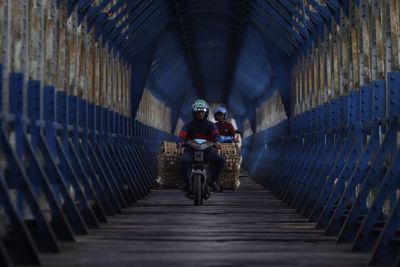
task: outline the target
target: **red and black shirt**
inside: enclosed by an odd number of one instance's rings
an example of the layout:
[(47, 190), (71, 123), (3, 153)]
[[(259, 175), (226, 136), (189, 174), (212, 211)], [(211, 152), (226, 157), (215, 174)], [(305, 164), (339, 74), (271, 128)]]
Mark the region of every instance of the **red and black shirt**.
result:
[(201, 120), (195, 119), (191, 121), (184, 125), (179, 133), (179, 137), (183, 139), (184, 140), (189, 140), (197, 138), (202, 139), (204, 139), (210, 141), (216, 141), (217, 137), (219, 136), (218, 131), (215, 125), (210, 121), (206, 119)]
[(215, 124), (217, 128), (220, 135), (225, 136), (230, 136), (234, 137), (235, 133), (235, 130), (232, 124), (228, 122), (224, 121), (225, 122), (216, 122)]

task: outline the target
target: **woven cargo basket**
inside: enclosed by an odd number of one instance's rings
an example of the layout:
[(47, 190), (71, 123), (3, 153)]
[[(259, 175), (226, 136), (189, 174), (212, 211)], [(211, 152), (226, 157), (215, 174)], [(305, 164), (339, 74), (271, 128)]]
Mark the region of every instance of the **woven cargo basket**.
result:
[[(181, 183), (179, 160), (182, 155), (182, 150), (176, 148), (175, 142), (169, 142), (165, 141), (161, 143), (159, 158), (159, 178), (160, 188), (165, 189), (177, 189)], [(240, 184), (239, 178), (240, 166), (240, 150), (238, 146), (232, 142), (228, 144), (221, 144), (220, 150), (218, 148), (218, 153), (224, 156), (226, 161), (223, 171), (220, 176), (219, 179), (221, 189), (225, 189), (234, 190), (238, 188)]]
[(224, 189), (235, 190), (239, 187), (240, 183), (239, 177), (240, 171), (240, 166), (241, 160), (239, 147), (234, 143), (224, 143), (220, 144), (220, 148), (218, 151), (225, 159), (225, 165), (223, 170), (219, 178), (220, 189)]

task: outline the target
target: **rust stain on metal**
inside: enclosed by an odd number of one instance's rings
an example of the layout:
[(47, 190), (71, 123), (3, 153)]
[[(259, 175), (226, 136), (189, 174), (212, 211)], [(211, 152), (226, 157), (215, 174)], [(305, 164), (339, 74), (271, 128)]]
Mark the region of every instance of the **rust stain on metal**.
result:
[(371, 68), (372, 77), (370, 77), (374, 80), (380, 79), (384, 79), (385, 74), (384, 73), (384, 66), (385, 62), (384, 57), (384, 44), (382, 31), (384, 30), (384, 24), (382, 21), (382, 7), (379, 0), (374, 0), (371, 6), (371, 17), (372, 25), (371, 23), (372, 29), (371, 33), (372, 45), (371, 44), (372, 52), (371, 63), (372, 70)]
[(77, 86), (78, 66), (79, 68), (78, 59), (78, 41), (77, 12), (75, 9), (70, 16), (67, 21), (67, 56), (67, 68), (66, 66), (68, 83), (67, 88), (68, 92), (73, 95), (77, 95)]
[(67, 10), (66, 3), (62, 2), (58, 10), (57, 27), (57, 49), (56, 47), (57, 55), (57, 89), (63, 91), (67, 89), (66, 84), (67, 73), (66, 60), (66, 55), (67, 31), (66, 27), (67, 19)]
[(95, 41), (94, 46), (94, 56), (93, 60), (94, 68), (94, 78), (93, 83), (94, 87), (93, 89), (94, 93), (94, 97), (93, 101), (96, 105), (100, 105), (100, 101), (101, 91), (102, 90), (100, 80), (101, 79), (100, 74), (101, 55), (100, 50), (100, 43)]
[(369, 84), (371, 81), (371, 68), (370, 61), (371, 63), (370, 42), (370, 7), (368, 1), (362, 1), (360, 10), (361, 14), (361, 37), (362, 43), (360, 57), (360, 85)]
[(358, 6), (354, 1), (350, 1), (350, 7), (348, 15), (342, 9), (339, 24), (332, 20), (330, 31), (325, 27), (325, 38), (317, 41), (306, 55), (300, 54), (292, 70), (292, 104), (294, 115), (303, 112), (310, 108), (324, 103), (336, 97), (347, 94), (349, 90), (358, 90), (361, 85), (368, 84), (375, 79), (385, 79), (387, 71), (398, 71), (400, 67), (400, 13), (398, 0), (361, 0)]
[(23, 56), (22, 52), (23, 40), (23, 13), (24, 15), (23, 6), (23, 0), (16, 0), (11, 3), (11, 30), (12, 34), (10, 39), (11, 41), (10, 49), (11, 55), (11, 71), (18, 72), (23, 71), (22, 66)]
[(351, 71), (350, 88), (354, 90), (358, 90), (360, 85), (360, 44), (359, 46), (360, 40), (360, 35), (359, 12), (359, 8), (353, 2), (351, 12), (350, 32), (351, 52)]
[(94, 80), (94, 34), (95, 28), (92, 28), (87, 37), (88, 43), (88, 47), (87, 64), (86, 62), (87, 70), (87, 100), (93, 102), (94, 98), (94, 84), (93, 86)]
[(102, 106), (108, 107), (107, 99), (108, 89), (108, 74), (107, 76), (108, 70), (108, 65), (107, 67), (108, 61), (107, 48), (105, 47), (103, 47), (100, 52), (101, 52), (102, 63), (101, 68), (102, 85), (101, 86), (103, 90), (102, 94), (102, 98), (101, 100)]
[(87, 23), (85, 18), (80, 25), (78, 29), (78, 34), (79, 34), (78, 38), (79, 52), (78, 58), (79, 62), (78, 78), (79, 82), (78, 85), (78, 89), (77, 96), (83, 99), (88, 99), (88, 93), (87, 95), (88, 85), (88, 70), (87, 72), (88, 64), (88, 46), (87, 27)]
[(313, 82), (314, 86), (313, 101), (313, 105), (316, 106), (320, 104), (319, 99), (319, 93), (321, 89), (320, 86), (319, 67), (319, 55), (320, 57), (319, 50), (320, 49), (318, 45), (315, 48), (313, 54), (314, 59), (313, 70)]
[(112, 70), (111, 66), (112, 67), (111, 63), (112, 63), (110, 54), (108, 52), (108, 47), (106, 47), (104, 52), (105, 54), (107, 65), (106, 63), (107, 72), (106, 74), (107, 78), (106, 82), (107, 88), (107, 96), (106, 103), (108, 108), (112, 108)]
[(343, 11), (341, 12), (340, 27), (340, 31), (339, 35), (340, 41), (339, 47), (340, 46), (339, 62), (340, 80), (340, 95), (344, 95), (348, 93), (349, 87), (349, 82), (350, 64), (350, 60), (349, 55), (350, 57), (349, 34), (349, 20), (345, 15)]
[(56, 10), (54, 0), (48, 1), (43, 1), (44, 15), (44, 26), (45, 24), (44, 34), (45, 38), (44, 43), (44, 85), (57, 85), (57, 66), (56, 68), (57, 60), (57, 52), (56, 48), (57, 44), (57, 29)]
[(39, 53), (41, 53), (40, 26), (41, 21), (39, 16), (37, 15), (41, 13), (39, 9), (37, 0), (30, 0), (29, 3), (29, 63), (28, 61), (29, 67), (29, 79), (38, 79), (39, 57), (40, 57)]
[[(5, 21), (5, 9), (6, 5), (5, 0), (0, 0), (0, 18), (3, 18), (1, 19), (0, 20), (0, 61), (2, 64), (4, 60), (3, 57), (3, 33)], [(1, 77), (0, 77), (1, 80), (3, 78)]]
[(391, 69), (394, 71), (399, 71), (400, 69), (400, 8), (400, 4), (398, 0), (391, 0), (389, 9), (390, 11), (390, 22), (391, 42), (392, 62)]
[(325, 45), (321, 42), (323, 41), (319, 40), (319, 48), (320, 46), (319, 53), (319, 99), (319, 104), (320, 104), (324, 103), (325, 99), (326, 85), (326, 78), (325, 60), (326, 54)]

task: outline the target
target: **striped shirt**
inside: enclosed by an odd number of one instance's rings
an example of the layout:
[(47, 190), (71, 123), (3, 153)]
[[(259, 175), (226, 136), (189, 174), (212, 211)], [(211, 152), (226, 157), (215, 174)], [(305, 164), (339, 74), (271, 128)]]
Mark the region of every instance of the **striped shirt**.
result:
[(195, 119), (191, 121), (184, 125), (179, 133), (179, 137), (183, 140), (189, 140), (197, 138), (202, 139), (204, 139), (210, 141), (216, 141), (219, 134), (217, 129), (215, 125), (210, 121), (206, 119), (201, 120)]

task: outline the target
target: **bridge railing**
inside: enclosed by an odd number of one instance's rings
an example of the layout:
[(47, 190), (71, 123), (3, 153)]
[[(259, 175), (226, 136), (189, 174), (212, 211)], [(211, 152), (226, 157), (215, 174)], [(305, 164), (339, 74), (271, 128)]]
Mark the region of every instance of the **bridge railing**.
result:
[[(8, 89), (0, 85), (1, 90), (9, 90), (10, 112), (0, 111), (0, 214), (1, 218), (0, 245), (0, 257), (1, 267), (13, 264), (40, 264), (39, 252), (55, 252), (61, 250), (60, 241), (73, 241), (77, 235), (87, 234), (89, 229), (96, 228), (108, 221), (108, 217), (122, 212), (123, 209), (145, 196), (153, 189), (157, 188), (157, 157), (158, 141), (173, 138), (167, 134), (147, 126), (126, 116), (61, 91), (57, 91), (51, 86), (42, 86), (40, 81), (30, 80), (27, 84), (28, 95), (26, 104), (23, 97), (24, 73), (10, 73)], [(28, 108), (28, 117), (22, 111), (25, 104)], [(42, 107), (43, 117), (38, 116)]]
[(370, 263), (399, 264), (398, 244), (400, 202), (399, 198), (400, 186), (400, 151), (399, 147), (400, 137), (399, 102), (400, 72), (389, 72), (386, 80), (373, 81), (371, 85), (361, 87), (360, 91), (351, 91), (348, 95), (340, 97), (289, 119), (289, 135), (273, 135), (273, 138), (266, 138), (263, 146), (253, 140), (254, 148), (247, 162), (251, 175), (261, 184), (267, 187), (280, 198), (315, 223), (317, 227), (325, 230), (326, 235), (337, 236), (337, 242), (351, 242), (353, 251), (371, 252)]

